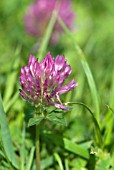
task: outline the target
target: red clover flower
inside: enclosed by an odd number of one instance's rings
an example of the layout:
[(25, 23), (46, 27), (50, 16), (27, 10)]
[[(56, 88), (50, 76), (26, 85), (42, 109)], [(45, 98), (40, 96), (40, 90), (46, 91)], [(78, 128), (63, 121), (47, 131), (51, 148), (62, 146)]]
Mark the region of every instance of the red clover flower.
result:
[(71, 73), (71, 69), (70, 65), (67, 64), (64, 56), (57, 55), (55, 59), (54, 59), (50, 53), (49, 51), (48, 53), (44, 59), (39, 63), (38, 64), (38, 59), (31, 55), (30, 56), (28, 64), (28, 66), (25, 66), (21, 68), (20, 84), (22, 88), (21, 90), (20, 88), (20, 94), (23, 98), (36, 106), (42, 106), (47, 107), (51, 105), (53, 105), (58, 108), (65, 110), (68, 110), (68, 108), (62, 104), (61, 100), (60, 99), (60, 95), (72, 90), (77, 86), (77, 83), (73, 80), (69, 83), (67, 85), (63, 85), (63, 84), (65, 80)]
[[(60, 6), (59, 7), (58, 16), (60, 16), (65, 24), (69, 29), (72, 29), (72, 24), (74, 17), (74, 13), (71, 6), (71, 1), (69, 0), (36, 0), (35, 3), (28, 7), (27, 13), (24, 20), (25, 20), (25, 26), (26, 30), (29, 34), (38, 38), (41, 38), (44, 34), (47, 26), (49, 22), (52, 15), (54, 9), (55, 9), (57, 5), (57, 1)], [(63, 32), (63, 30), (58, 21), (56, 21), (56, 22), (53, 29), (51, 41), (52, 43), (56, 43), (58, 39), (60, 31), (61, 32)]]

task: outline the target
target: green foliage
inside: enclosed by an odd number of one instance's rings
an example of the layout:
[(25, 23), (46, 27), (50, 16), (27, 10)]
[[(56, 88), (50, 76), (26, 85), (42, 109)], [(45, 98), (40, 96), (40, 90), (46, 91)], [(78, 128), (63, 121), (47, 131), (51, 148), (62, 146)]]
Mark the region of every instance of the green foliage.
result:
[(80, 146), (76, 144), (75, 144), (67, 139), (64, 139), (64, 143), (65, 147), (64, 145), (65, 149), (69, 150), (67, 151), (71, 151), (71, 152), (83, 157), (83, 158), (88, 159), (89, 159), (89, 154), (87, 150)]
[(63, 116), (63, 114), (62, 116), (59, 112), (58, 114), (55, 112), (50, 113), (52, 114), (48, 114), (47, 119), (48, 120), (54, 123), (55, 123), (66, 126), (67, 125), (65, 120)]
[[(68, 30), (60, 18), (58, 19), (64, 29), (64, 33), (60, 35), (60, 38), (58, 44), (53, 46), (49, 45), (51, 35), (57, 15), (57, 11), (54, 12), (44, 35), (40, 42), (33, 37), (31, 37), (25, 32), (24, 23), (24, 17), (27, 7), (33, 1), (5, 0), (0, 2), (0, 84), (0, 89), (2, 100), (0, 97), (0, 170), (18, 169), (23, 170), (36, 170), (35, 151), (35, 125), (42, 123), (40, 129), (41, 161), (41, 170), (113, 170), (114, 168), (114, 83), (114, 30), (113, 32), (114, 24), (114, 4), (113, 0), (108, 1), (98, 0), (76, 0), (78, 1), (72, 0), (74, 12), (76, 10), (76, 15), (74, 25), (74, 29), (72, 32)], [(36, 118), (35, 108), (28, 103), (25, 102), (19, 95), (19, 82), (20, 68), (27, 64), (28, 58), (31, 52), (41, 60), (45, 55), (50, 50), (54, 57), (59, 54), (64, 54), (68, 62), (72, 69), (71, 79), (75, 79), (78, 83), (78, 87), (73, 91), (62, 96), (61, 101), (67, 104), (70, 111), (66, 112), (53, 108), (47, 110), (48, 114)]]
[(1, 129), (0, 133), (1, 135), (1, 140), (3, 144), (3, 148), (5, 152), (6, 158), (10, 163), (11, 161), (12, 167), (13, 165), (16, 169), (18, 166), (18, 165), (17, 161), (15, 157), (13, 146), (11, 139), (10, 133), (8, 125), (6, 118), (6, 116), (3, 108), (1, 96), (0, 94), (0, 125)]
[(40, 124), (40, 123), (44, 118), (45, 117), (40, 117), (38, 118), (30, 118), (28, 123), (28, 127), (38, 124)]

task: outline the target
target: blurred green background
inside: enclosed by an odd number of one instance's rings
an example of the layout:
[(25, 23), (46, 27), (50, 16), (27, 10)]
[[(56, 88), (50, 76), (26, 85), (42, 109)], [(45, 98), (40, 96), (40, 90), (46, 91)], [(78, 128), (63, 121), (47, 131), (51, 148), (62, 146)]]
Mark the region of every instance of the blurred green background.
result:
[[(84, 52), (87, 60), (95, 81), (98, 93), (98, 99), (100, 110), (100, 122), (104, 144), (104, 150), (99, 152), (95, 160), (102, 161), (95, 166), (93, 168), (90, 162), (94, 162), (93, 158), (89, 159), (93, 161), (86, 160), (77, 156), (72, 152), (67, 151), (59, 145), (61, 136), (66, 137), (73, 142), (81, 143), (89, 141), (90, 143), (84, 146), (90, 150), (91, 143), (96, 146), (95, 138), (93, 130), (93, 123), (90, 116), (87, 111), (79, 106), (74, 106), (72, 110), (67, 114), (64, 115), (68, 125), (69, 126), (65, 127), (50, 125), (46, 124), (41, 135), (42, 147), (42, 159), (48, 162), (46, 168), (50, 170), (54, 168), (59, 170), (58, 166), (52, 159), (51, 155), (53, 154), (52, 147), (60, 154), (62, 161), (66, 160), (71, 168), (75, 170), (83, 168), (83, 170), (89, 169), (90, 170), (105, 170), (114, 158), (114, 149), (113, 145), (114, 139), (114, 133), (113, 120), (114, 118), (105, 105), (105, 104), (109, 104), (111, 108), (114, 108), (114, 0), (107, 1), (103, 0), (72, 0), (73, 5), (73, 9), (75, 12), (76, 18), (75, 16), (73, 35), (76, 41)], [(3, 99), (4, 108), (6, 112), (12, 136), (17, 154), (22, 143), (21, 139), (23, 123), (23, 112), (29, 112), (25, 106), (26, 104), (18, 94), (20, 69), (22, 66), (27, 64), (30, 53), (36, 55), (39, 49), (40, 43), (39, 43), (36, 51), (36, 39), (30, 36), (25, 32), (24, 19), (28, 5), (33, 2), (29, 0), (4, 0), (0, 2), (0, 89)], [(72, 68), (72, 75), (70, 79), (74, 78), (79, 84), (75, 91), (69, 93), (63, 97), (63, 100), (68, 101), (78, 101), (86, 103), (94, 112), (94, 101), (92, 101), (87, 79), (79, 59), (74, 49), (72, 42), (66, 33), (61, 35), (61, 36), (57, 45), (53, 46), (49, 45), (45, 54), (50, 50), (53, 56), (60, 54), (64, 54)], [(28, 153), (32, 144), (30, 139), (31, 137), (29, 133), (32, 129), (27, 130), (26, 148)], [(58, 143), (55, 142), (54, 137), (57, 136)], [(104, 162), (108, 162), (104, 169), (103, 165)], [(51, 128), (54, 129), (52, 134), (50, 134)], [(107, 157), (104, 152), (110, 153)], [(50, 159), (45, 160), (46, 156)], [(52, 141), (51, 147), (49, 141)], [(2, 164), (2, 158), (1, 160), (1, 166)], [(49, 162), (50, 169), (48, 166)]]

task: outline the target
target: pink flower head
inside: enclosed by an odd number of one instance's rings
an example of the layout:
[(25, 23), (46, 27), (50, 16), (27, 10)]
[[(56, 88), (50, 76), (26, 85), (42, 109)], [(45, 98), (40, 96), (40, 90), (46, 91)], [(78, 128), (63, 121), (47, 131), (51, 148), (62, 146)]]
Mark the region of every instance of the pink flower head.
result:
[(58, 108), (60, 108), (64, 110), (69, 110), (61, 103), (60, 99), (60, 95), (72, 90), (77, 86), (77, 83), (73, 80), (69, 83), (67, 85), (63, 85), (63, 84), (65, 80), (71, 73), (71, 67), (67, 64), (64, 56), (56, 55), (58, 56), (54, 59), (51, 55), (49, 51), (48, 53), (44, 59), (39, 63), (38, 64), (38, 59), (31, 55), (30, 56), (28, 64), (28, 66), (25, 66), (21, 68), (20, 84), (22, 88), (20, 91), (20, 95), (26, 100), (32, 103), (37, 106), (40, 105), (48, 106), (53, 105)]
[[(27, 13), (25, 17), (25, 24), (26, 30), (29, 34), (38, 38), (42, 37), (44, 34), (47, 26), (49, 22), (52, 15), (54, 9), (57, 8), (57, 4), (61, 5), (59, 7), (58, 15), (62, 18), (63, 21), (70, 30), (72, 27), (72, 22), (74, 18), (74, 14), (72, 9), (71, 6), (71, 1), (69, 0), (36, 0), (35, 3), (30, 6), (29, 7)], [(51, 40), (52, 44), (53, 42), (56, 43), (58, 39), (59, 35), (59, 32), (63, 32), (63, 30), (58, 21), (56, 21), (53, 31)]]

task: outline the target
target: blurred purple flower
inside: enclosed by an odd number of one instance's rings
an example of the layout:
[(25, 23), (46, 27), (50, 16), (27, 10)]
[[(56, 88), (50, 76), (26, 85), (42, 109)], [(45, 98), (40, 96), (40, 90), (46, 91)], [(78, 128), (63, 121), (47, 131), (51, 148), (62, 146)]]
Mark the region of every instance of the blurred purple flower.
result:
[(21, 90), (20, 88), (20, 95), (26, 100), (32, 103), (37, 106), (39, 105), (48, 106), (53, 105), (58, 108), (60, 108), (64, 110), (68, 110), (68, 108), (64, 106), (60, 100), (60, 95), (69, 91), (73, 90), (77, 85), (77, 83), (73, 80), (69, 83), (68, 84), (63, 86), (63, 84), (65, 80), (71, 73), (71, 67), (67, 64), (64, 56), (56, 55), (58, 56), (54, 59), (51, 55), (49, 51), (48, 53), (44, 59), (39, 63), (38, 64), (38, 59), (31, 55), (30, 56), (28, 64), (28, 66), (25, 66), (21, 68), (20, 84), (22, 88)]
[[(60, 3), (58, 14), (62, 19), (63, 21), (69, 29), (72, 29), (72, 22), (74, 18), (74, 14), (72, 9), (71, 6), (71, 2), (70, 0), (36, 0), (36, 2), (30, 6), (29, 7), (27, 13), (25, 17), (25, 24), (26, 30), (29, 34), (38, 38), (40, 38), (44, 35), (45, 31), (50, 19), (54, 9), (57, 7), (57, 1)], [(59, 37), (59, 33), (64, 31), (57, 20), (56, 23), (55, 23), (52, 35), (51, 40), (52, 43), (56, 43)]]

